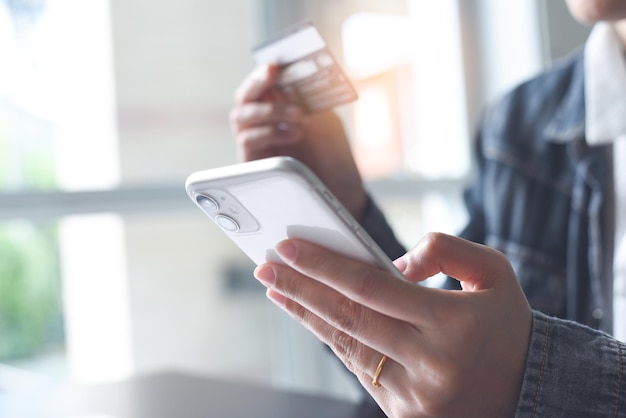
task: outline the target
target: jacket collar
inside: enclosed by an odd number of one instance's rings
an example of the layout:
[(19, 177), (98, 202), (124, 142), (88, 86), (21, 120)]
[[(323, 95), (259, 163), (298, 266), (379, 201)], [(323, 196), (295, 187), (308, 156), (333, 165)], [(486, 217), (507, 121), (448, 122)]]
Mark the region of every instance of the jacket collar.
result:
[(580, 52), (575, 59), (568, 90), (564, 95), (560, 103), (556, 108), (555, 115), (544, 129), (544, 137), (546, 140), (558, 143), (564, 143), (571, 142), (580, 138), (584, 138), (585, 131), (584, 78), (584, 53)]
[[(591, 142), (596, 145), (609, 142), (624, 134), (626, 123), (622, 116), (626, 103), (622, 96), (625, 86), (623, 77), (625, 70), (623, 51), (611, 27), (606, 23), (600, 23), (594, 27), (586, 44), (584, 52), (580, 52), (575, 58), (567, 90), (556, 109), (554, 118), (544, 127), (544, 137), (548, 141), (563, 143), (571, 142), (584, 137), (589, 133)], [(606, 103), (611, 103), (611, 112), (605, 111), (602, 107)], [(607, 79), (615, 79), (621, 82), (616, 84), (611, 82), (607, 83)], [(586, 103), (587, 94), (591, 101)]]

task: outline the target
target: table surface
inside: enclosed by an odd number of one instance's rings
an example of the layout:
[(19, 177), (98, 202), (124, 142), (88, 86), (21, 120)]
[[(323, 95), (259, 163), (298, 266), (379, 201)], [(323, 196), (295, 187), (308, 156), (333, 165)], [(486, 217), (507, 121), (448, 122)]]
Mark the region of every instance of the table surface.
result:
[(380, 418), (385, 417), (375, 405), (359, 404), (336, 399), (278, 390), (258, 385), (177, 373), (164, 373), (136, 378), (125, 381), (87, 387), (66, 387), (42, 388), (35, 391), (15, 393), (0, 393), (0, 417), (5, 418), (197, 418)]

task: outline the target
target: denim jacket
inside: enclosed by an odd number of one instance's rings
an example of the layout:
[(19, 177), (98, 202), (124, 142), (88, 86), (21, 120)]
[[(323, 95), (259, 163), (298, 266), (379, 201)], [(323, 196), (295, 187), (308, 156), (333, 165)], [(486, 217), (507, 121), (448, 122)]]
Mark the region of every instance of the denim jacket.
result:
[[(626, 347), (605, 334), (590, 328), (612, 332), (612, 298), (613, 218), (614, 196), (611, 145), (589, 147), (585, 142), (584, 55), (580, 52), (513, 90), (486, 110), (475, 141), (476, 176), (464, 195), (470, 221), (459, 236), (498, 249), (507, 256), (534, 311), (531, 342), (517, 417), (565, 417), (626, 416)], [(392, 259), (404, 253), (377, 207), (372, 204), (361, 223)], [(456, 281), (448, 279), (447, 288), (459, 288)]]

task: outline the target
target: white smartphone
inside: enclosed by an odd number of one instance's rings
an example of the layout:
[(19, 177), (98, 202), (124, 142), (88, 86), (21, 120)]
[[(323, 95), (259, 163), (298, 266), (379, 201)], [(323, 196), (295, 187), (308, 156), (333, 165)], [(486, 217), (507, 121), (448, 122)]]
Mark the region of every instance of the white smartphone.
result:
[(220, 228), (258, 265), (268, 261), (281, 262), (274, 250), (276, 243), (288, 238), (298, 238), (310, 241), (352, 258), (369, 263), (394, 274), (400, 278), (404, 278), (391, 261), (367, 233), (309, 168), (297, 160), (289, 157), (272, 157), (270, 158), (202, 171), (191, 174), (186, 181), (186, 192), (194, 203)]

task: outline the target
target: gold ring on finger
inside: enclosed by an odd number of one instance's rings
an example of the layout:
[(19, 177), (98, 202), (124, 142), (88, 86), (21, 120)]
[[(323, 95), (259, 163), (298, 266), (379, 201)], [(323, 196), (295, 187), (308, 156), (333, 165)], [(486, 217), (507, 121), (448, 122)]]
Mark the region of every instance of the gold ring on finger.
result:
[(376, 369), (373, 380), (372, 379), (372, 384), (375, 388), (379, 388), (381, 385), (378, 380), (381, 372), (388, 358), (386, 355), (383, 355)]

